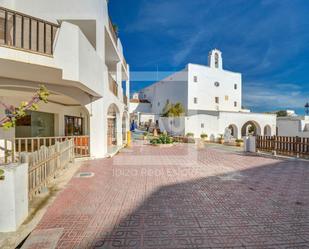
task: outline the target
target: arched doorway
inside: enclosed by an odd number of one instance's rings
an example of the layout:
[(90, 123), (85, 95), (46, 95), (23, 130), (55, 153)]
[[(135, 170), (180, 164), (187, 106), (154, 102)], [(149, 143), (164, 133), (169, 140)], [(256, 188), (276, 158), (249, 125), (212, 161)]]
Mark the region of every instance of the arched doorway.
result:
[(108, 109), (107, 118), (108, 129), (107, 130), (107, 144), (108, 146), (112, 146), (117, 145), (117, 116), (119, 116), (119, 111), (118, 107), (114, 104), (111, 104)]
[(127, 138), (128, 124), (128, 114), (125, 112), (124, 111), (122, 118), (122, 134), (123, 142), (125, 143), (127, 142)]
[(264, 136), (271, 136), (271, 129), (270, 125), (266, 125), (264, 128)]
[(253, 121), (249, 121), (245, 123), (242, 127), (241, 132), (242, 136), (246, 136), (253, 135), (251, 136), (261, 135), (261, 130), (260, 126), (257, 122)]
[(231, 136), (236, 139), (238, 138), (238, 129), (236, 125), (234, 124), (232, 124), (228, 126), (228, 128), (231, 132)]

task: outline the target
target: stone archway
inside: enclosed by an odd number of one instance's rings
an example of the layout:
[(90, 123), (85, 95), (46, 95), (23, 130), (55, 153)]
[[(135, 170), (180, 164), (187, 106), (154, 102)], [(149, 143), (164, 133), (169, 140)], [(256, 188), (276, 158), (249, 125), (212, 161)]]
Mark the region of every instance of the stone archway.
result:
[(241, 132), (242, 136), (247, 136), (251, 135), (255, 136), (257, 135), (261, 135), (261, 128), (259, 124), (255, 121), (249, 121), (245, 123), (242, 127)]
[(238, 127), (234, 124), (230, 124), (228, 127), (228, 128), (231, 132), (231, 136), (236, 139), (238, 138)]
[(115, 104), (111, 104), (108, 109), (107, 114), (107, 146), (115, 146), (118, 144), (117, 137), (117, 126), (119, 121), (119, 117), (120, 113), (118, 108)]
[(266, 125), (264, 128), (264, 136), (271, 136), (271, 129), (270, 125)]

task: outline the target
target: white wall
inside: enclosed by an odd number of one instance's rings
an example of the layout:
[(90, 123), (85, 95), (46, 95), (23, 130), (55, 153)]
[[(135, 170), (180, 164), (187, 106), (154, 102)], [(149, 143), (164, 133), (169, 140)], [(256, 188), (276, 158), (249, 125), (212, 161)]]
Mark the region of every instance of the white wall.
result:
[(77, 26), (67, 22), (63, 22), (60, 29), (54, 53), (55, 62), (58, 67), (62, 69), (63, 73), (62, 76), (64, 80), (68, 80), (78, 82), (95, 92), (102, 96), (103, 94), (103, 86), (102, 88), (103, 76), (102, 69), (104, 61), (101, 59), (85, 36)]
[[(193, 110), (236, 111), (240, 111), (242, 103), (242, 97), (241, 93), (242, 89), (242, 85), (241, 74), (237, 73), (231, 72), (224, 70), (201, 65), (190, 64), (188, 65), (189, 71), (189, 77), (188, 104), (188, 109)], [(215, 97), (219, 97), (219, 104), (215, 104)], [(198, 99), (197, 104), (194, 103), (195, 96)], [(194, 82), (194, 76), (198, 77), (197, 78), (197, 82)], [(234, 84), (237, 84), (237, 90), (234, 89)], [(218, 87), (215, 86), (215, 82), (219, 83)], [(237, 103), (237, 107), (234, 107), (235, 100)], [(225, 96), (228, 96), (228, 100), (225, 100)]]
[(0, 232), (12, 232), (17, 230), (17, 229), (28, 216), (28, 164), (23, 164), (19, 165), (12, 165), (1, 167), (5, 172), (5, 179), (0, 182)]
[[(249, 121), (253, 121), (259, 125), (261, 131), (261, 135), (264, 135), (264, 127), (268, 124), (271, 128), (271, 135), (276, 135), (276, 115), (268, 114), (251, 113), (229, 112), (208, 112), (208, 114), (194, 114), (186, 117), (185, 130), (185, 134), (189, 132), (194, 133), (194, 136), (198, 138), (201, 134), (206, 133), (211, 140), (218, 138), (220, 134), (225, 134), (225, 129), (232, 125), (236, 126), (237, 130), (238, 138), (241, 138), (241, 130), (244, 125)], [(204, 128), (202, 128), (202, 124), (204, 124)]]
[[(203, 135), (203, 133), (208, 135), (209, 139), (213, 140), (218, 137), (218, 134), (220, 134), (219, 124), (218, 117), (217, 115), (212, 115), (200, 114), (198, 115), (194, 115), (186, 117), (186, 121), (185, 126), (186, 124), (185, 130), (185, 134), (189, 133), (193, 133), (195, 138), (199, 138), (202, 133)], [(204, 128), (202, 128), (202, 124), (204, 124)]]
[(149, 122), (151, 119), (154, 124), (156, 120), (156, 116), (158, 115), (146, 113), (140, 113), (139, 120), (140, 124), (141, 123)]
[(150, 113), (151, 111), (151, 104), (149, 103), (140, 103), (130, 102), (129, 114), (130, 113), (139, 113), (137, 112), (144, 113)]
[(252, 121), (258, 125), (260, 129), (261, 133), (260, 135), (264, 135), (264, 130), (265, 126), (270, 126), (271, 130), (271, 135), (275, 135), (276, 133), (276, 116), (275, 114), (253, 113), (246, 113), (224, 112), (220, 112), (219, 119), (220, 120), (219, 125), (221, 133), (222, 134), (224, 134), (225, 128), (229, 128), (229, 125), (234, 124), (237, 128), (238, 132), (238, 138), (241, 138), (241, 130), (244, 125), (249, 121)]
[(176, 104), (174, 103), (178, 102), (182, 103), (185, 109), (187, 110), (187, 91), (188, 93), (187, 85), (188, 75), (186, 69), (171, 75), (163, 80), (143, 89), (139, 93), (139, 97), (142, 99), (146, 99), (150, 101), (152, 105), (152, 112), (156, 114), (162, 114), (162, 111), (166, 104), (168, 99), (170, 103)]
[(186, 119), (185, 117), (169, 118), (164, 117), (160, 117), (159, 121), (159, 125), (161, 132), (165, 131), (172, 135), (177, 136), (181, 136), (185, 135), (185, 126)]
[(287, 117), (280, 117), (277, 119), (278, 135), (279, 136), (290, 136), (294, 137), (298, 136), (301, 137), (305, 137), (309, 138), (309, 131), (304, 130), (307, 124), (308, 125), (309, 125), (309, 121), (308, 118), (306, 119), (298, 117), (293, 118)]

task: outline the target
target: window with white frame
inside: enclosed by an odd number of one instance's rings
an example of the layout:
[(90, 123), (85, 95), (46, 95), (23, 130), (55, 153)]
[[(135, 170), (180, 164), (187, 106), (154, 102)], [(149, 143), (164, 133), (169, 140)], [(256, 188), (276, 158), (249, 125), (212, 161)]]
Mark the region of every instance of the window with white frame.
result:
[(215, 97), (215, 103), (218, 104), (219, 104), (219, 97)]
[(237, 101), (234, 102), (234, 107), (237, 107)]
[(198, 101), (197, 97), (194, 97), (194, 104), (197, 104), (198, 102)]
[(234, 84), (234, 88), (236, 91), (238, 87), (237, 84)]
[(201, 123), (201, 128), (204, 128), (204, 123)]
[(198, 81), (198, 77), (196, 76), (194, 76), (194, 82), (197, 83)]

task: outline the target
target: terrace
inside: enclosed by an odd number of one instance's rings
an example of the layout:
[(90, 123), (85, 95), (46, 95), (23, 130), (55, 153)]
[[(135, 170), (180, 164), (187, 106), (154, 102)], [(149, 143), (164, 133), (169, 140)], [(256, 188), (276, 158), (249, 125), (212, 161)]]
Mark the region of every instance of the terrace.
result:
[(44, 20), (1, 7), (0, 8), (0, 46), (2, 46), (16, 49), (40, 54), (49, 56), (53, 56), (53, 50), (55, 38), (59, 25), (57, 24), (48, 22)]

